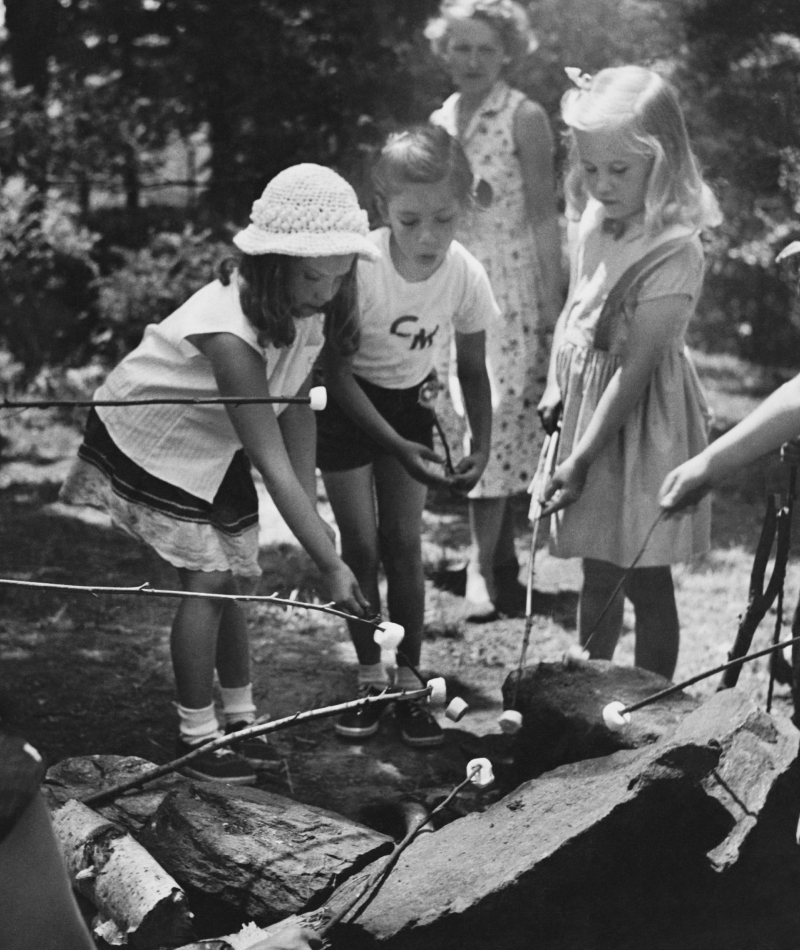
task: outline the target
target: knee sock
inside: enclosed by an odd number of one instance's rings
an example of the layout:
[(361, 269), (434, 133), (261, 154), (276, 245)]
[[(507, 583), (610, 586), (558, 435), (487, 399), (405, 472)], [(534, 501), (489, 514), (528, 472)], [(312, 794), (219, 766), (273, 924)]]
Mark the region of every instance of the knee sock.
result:
[(177, 704), (180, 737), (190, 745), (197, 745), (219, 737), (221, 734), (212, 702), (208, 707), (196, 709), (188, 708)]
[(227, 726), (236, 723), (252, 724), (255, 720), (256, 707), (253, 701), (252, 683), (245, 686), (228, 688), (220, 686), (220, 693), (222, 700), (222, 708), (223, 724)]
[(359, 686), (364, 685), (372, 685), (382, 688), (390, 684), (386, 671), (382, 662), (374, 664), (359, 664), (357, 677)]

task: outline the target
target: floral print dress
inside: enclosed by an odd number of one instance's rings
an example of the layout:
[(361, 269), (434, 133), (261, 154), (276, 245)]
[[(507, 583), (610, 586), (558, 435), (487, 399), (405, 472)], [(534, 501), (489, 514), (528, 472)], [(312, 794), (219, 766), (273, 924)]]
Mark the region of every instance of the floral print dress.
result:
[[(491, 456), (483, 476), (468, 497), (473, 498), (504, 497), (527, 490), (534, 473), (544, 435), (535, 410), (546, 382), (549, 355), (544, 333), (553, 329), (541, 325), (543, 287), (534, 235), (527, 212), (521, 167), (515, 153), (514, 115), (526, 96), (499, 80), (472, 117), (461, 139), (475, 175), (491, 188), (491, 205), (476, 209), (466, 217), (457, 238), (485, 266), (502, 315), (487, 333), (487, 364), (492, 387), (493, 421)], [(451, 349), (439, 366), (449, 366), (451, 399), (440, 400), (440, 415), (446, 432), (455, 445), (466, 437), (466, 426), (455, 374), (455, 359)], [(459, 94), (455, 93), (430, 118), (457, 137)]]

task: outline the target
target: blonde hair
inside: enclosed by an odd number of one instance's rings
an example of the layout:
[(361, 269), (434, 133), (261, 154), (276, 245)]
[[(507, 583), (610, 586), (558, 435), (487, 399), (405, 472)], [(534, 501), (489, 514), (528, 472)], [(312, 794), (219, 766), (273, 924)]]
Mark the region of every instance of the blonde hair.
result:
[(702, 177), (697, 160), (692, 151), (677, 94), (671, 84), (652, 70), (637, 66), (623, 66), (602, 70), (582, 87), (568, 90), (562, 98), (561, 111), (563, 120), (568, 127), (569, 161), (564, 189), (569, 203), (581, 211), (587, 198), (573, 130), (589, 133), (601, 131), (618, 133), (622, 145), (637, 153), (651, 157), (653, 162), (645, 195), (645, 230), (652, 234), (672, 224), (682, 224), (697, 228), (719, 225), (721, 216), (715, 197)]
[(439, 16), (429, 21), (424, 32), (435, 54), (441, 57), (445, 56), (449, 39), (449, 26), (454, 20), (473, 19), (487, 24), (497, 33), (509, 62), (506, 67), (511, 70), (518, 66), (527, 54), (535, 50), (538, 44), (531, 28), (525, 8), (513, 0), (444, 0), (439, 7)]
[(443, 128), (429, 123), (415, 126), (389, 136), (372, 170), (372, 180), (377, 198), (385, 202), (409, 184), (437, 184), (442, 181), (447, 181), (456, 200), (465, 207), (470, 206), (473, 189), (473, 173), (462, 145)]

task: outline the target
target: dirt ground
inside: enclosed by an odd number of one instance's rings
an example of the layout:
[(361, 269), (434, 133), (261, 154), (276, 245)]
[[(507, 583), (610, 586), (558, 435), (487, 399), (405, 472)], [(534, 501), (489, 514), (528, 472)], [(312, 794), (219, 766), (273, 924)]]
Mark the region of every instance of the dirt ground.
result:
[[(169, 650), (169, 629), (176, 601), (142, 594), (96, 595), (0, 585), (0, 650), (3, 715), (9, 726), (23, 733), (52, 763), (67, 757), (102, 753), (139, 756), (159, 764), (173, 759), (176, 720)], [(337, 739), (331, 718), (275, 735), (281, 766), (259, 774), (259, 785), (303, 801), (335, 810), (391, 833), (395, 819), (385, 805), (407, 798), (429, 799), (462, 779), (466, 762), (479, 753), (503, 759), (504, 745), (495, 720), (502, 711), (500, 685), (517, 662), (525, 620), (512, 617), (478, 625), (462, 621), (463, 599), (458, 593), (468, 536), (465, 502), (442, 493), (432, 495), (425, 518), (424, 557), (427, 576), (427, 630), (422, 666), (425, 674), (446, 676), (450, 695), (463, 696), (470, 711), (457, 725), (445, 722), (445, 750), (419, 751), (403, 746), (391, 717), (384, 718), (380, 735), (360, 745)], [(51, 414), (25, 414), (0, 424), (0, 579), (87, 585), (178, 587), (175, 573), (93, 513), (69, 509), (57, 503), (58, 488), (77, 445), (80, 428)], [(676, 570), (676, 586), (684, 633), (677, 680), (723, 662), (747, 596), (747, 583), (767, 491), (784, 485), (780, 464), (774, 459), (739, 473), (716, 497), (714, 551), (699, 564)], [(342, 620), (318, 612), (249, 604), (256, 696), (260, 711), (279, 717), (353, 698), (354, 654)], [(580, 563), (557, 561), (541, 545), (537, 553), (533, 624), (529, 661), (558, 659), (575, 639), (575, 618), (580, 578)], [(308, 600), (316, 590), (316, 572), (265, 497), (262, 508), (263, 576), (257, 592)], [(527, 497), (517, 500), (518, 549), (523, 576), (528, 557)], [(747, 667), (740, 681), (762, 699), (768, 682), (765, 662)], [(791, 561), (784, 614), (790, 621), (800, 580), (800, 568)], [(626, 630), (615, 659), (630, 664), (633, 650), (632, 618), (626, 615)], [(775, 703), (788, 709), (788, 689), (778, 686)], [(767, 618), (756, 645), (765, 644), (774, 624)], [(710, 693), (717, 679), (697, 684), (695, 694)], [(320, 509), (331, 516), (323, 496)]]

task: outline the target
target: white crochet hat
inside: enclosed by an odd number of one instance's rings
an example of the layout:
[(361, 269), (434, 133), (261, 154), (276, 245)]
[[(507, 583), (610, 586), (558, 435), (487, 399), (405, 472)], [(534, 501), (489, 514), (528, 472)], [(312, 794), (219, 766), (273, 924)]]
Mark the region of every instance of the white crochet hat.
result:
[(367, 213), (360, 207), (354, 190), (343, 178), (329, 168), (305, 162), (282, 171), (269, 182), (262, 195), (252, 206), (251, 223), (232, 239), (243, 252), (253, 255), (273, 253), (304, 257), (315, 257), (355, 253), (370, 259), (377, 259), (379, 250), (367, 237), (369, 230)]

